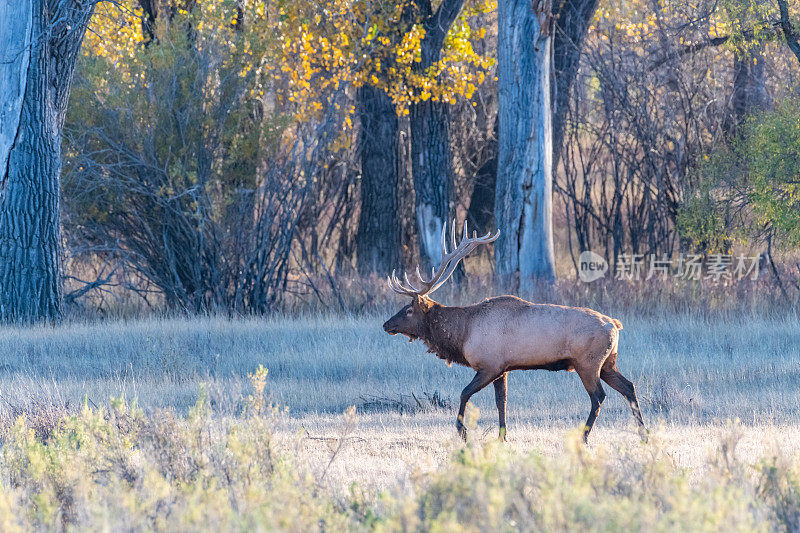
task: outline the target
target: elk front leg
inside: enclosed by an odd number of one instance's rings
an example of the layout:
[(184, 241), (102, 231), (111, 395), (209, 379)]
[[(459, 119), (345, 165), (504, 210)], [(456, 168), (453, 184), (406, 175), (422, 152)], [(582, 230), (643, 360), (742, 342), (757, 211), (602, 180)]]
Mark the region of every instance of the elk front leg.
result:
[(500, 374), (496, 372), (489, 372), (485, 370), (478, 371), (473, 379), (463, 390), (460, 397), (460, 403), (456, 426), (460, 436), (465, 442), (467, 438), (466, 428), (464, 425), (464, 415), (467, 404), (472, 395), (476, 393), (494, 381)]
[(606, 396), (596, 371), (588, 371), (580, 369), (576, 369), (591, 400), (591, 410), (584, 427), (583, 436), (584, 443), (587, 443), (589, 434), (598, 415), (602, 404)]
[(507, 385), (508, 373), (505, 372), (493, 382), (495, 391), (495, 397), (499, 420), (499, 440), (506, 441), (506, 416), (507, 394)]

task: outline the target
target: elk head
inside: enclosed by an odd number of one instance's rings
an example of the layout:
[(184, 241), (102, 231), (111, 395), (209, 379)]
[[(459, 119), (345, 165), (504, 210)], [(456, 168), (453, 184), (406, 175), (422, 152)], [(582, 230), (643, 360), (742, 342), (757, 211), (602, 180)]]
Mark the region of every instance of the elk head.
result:
[(412, 341), (418, 338), (427, 338), (429, 331), (426, 316), (435, 303), (427, 296), (444, 284), (454, 272), (459, 262), (468, 255), (480, 245), (494, 242), (499, 236), (499, 230), (493, 237), (490, 233), (478, 238), (476, 231), (469, 239), (467, 224), (465, 220), (461, 243), (456, 244), (456, 224), (454, 219), (451, 234), (452, 250), (448, 252), (446, 240), (447, 231), (445, 222), (442, 232), (442, 260), (438, 268), (433, 268), (429, 279), (425, 279), (417, 265), (416, 272), (420, 289), (409, 280), (408, 274), (404, 274), (404, 283), (399, 280), (394, 270), (388, 278), (388, 285), (395, 293), (412, 297), (412, 302), (404, 307), (396, 314), (384, 323), (383, 328), (390, 335), (405, 334)]

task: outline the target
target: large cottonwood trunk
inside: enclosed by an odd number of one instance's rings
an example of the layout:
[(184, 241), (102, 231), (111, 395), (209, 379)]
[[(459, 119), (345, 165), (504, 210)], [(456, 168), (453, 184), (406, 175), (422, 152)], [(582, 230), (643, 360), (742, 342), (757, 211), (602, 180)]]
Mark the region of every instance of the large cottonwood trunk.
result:
[[(409, 118), (411, 142), (411, 165), (415, 195), (415, 203), (421, 262), (425, 267), (438, 266), (442, 258), (441, 240), (443, 224), (450, 216), (450, 204), (452, 199), (454, 174), (449, 131), (449, 103), (429, 99), (411, 104)], [(439, 60), (446, 35), (463, 5), (463, 0), (443, 0), (434, 13), (430, 0), (416, 2), (425, 30), (425, 35), (421, 43), (421, 61), (414, 65), (419, 72), (423, 72)]]
[[(61, 154), (61, 136), (75, 61), (95, 2), (74, 0), (23, 0), (19, 2), (4, 1), (0, 13), (0, 48), (15, 61), (9, 72), (4, 72), (2, 84), (22, 88), (22, 103), (17, 105), (19, 92), (0, 90), (0, 109), (6, 110), (7, 101), (15, 111), (3, 116), (2, 137), (6, 138), (9, 130), (13, 140), (7, 154), (7, 163), (0, 168), (0, 314), (1, 321), (56, 320), (61, 315), (60, 184)], [(0, 160), (6, 157), (3, 142), (0, 146)]]
[(494, 227), (496, 182), (498, 161), (497, 154), (498, 123), (495, 117), (493, 135), (489, 141), (490, 145), (486, 150), (490, 150), (491, 156), (476, 170), (474, 187), (471, 195), (467, 217), (470, 223), (480, 235), (490, 232), (494, 232)]
[(476, 172), (474, 187), (470, 199), (470, 203), (468, 213), (468, 219), (472, 227), (480, 234), (493, 231), (495, 226), (494, 222), (495, 210), (495, 200), (497, 169), (497, 155), (495, 154), (482, 165)]
[(441, 240), (443, 224), (449, 218), (453, 178), (449, 133), (448, 103), (428, 101), (413, 104), (410, 111), (410, 121), (412, 173), (415, 193), (416, 213), (421, 259), (425, 267), (438, 266), (442, 258)]
[[(598, 4), (598, 0), (560, 0), (554, 5), (553, 52), (553, 66), (551, 76), (552, 126), (553, 134), (553, 169), (557, 166), (563, 141), (565, 122), (571, 89), (578, 72), (584, 39)], [(479, 233), (492, 230), (494, 226), (497, 159), (496, 154), (477, 171), (475, 186), (471, 197), (468, 218), (478, 229)]]
[(32, 4), (26, 1), (18, 2), (4, 0), (0, 2), (0, 167), (4, 177), (10, 151), (16, 139), (20, 120), (27, 78), (26, 74), (30, 58), (30, 48), (32, 25)]
[(553, 70), (551, 78), (551, 95), (553, 111), (553, 131), (554, 167), (558, 161), (563, 140), (565, 122), (571, 88), (578, 71), (584, 38), (590, 25), (598, 4), (598, 0), (559, 0), (554, 10), (555, 23), (553, 30)]
[(393, 269), (401, 267), (400, 252), (401, 222), (398, 215), (400, 168), (398, 149), (399, 134), (398, 121), (393, 103), (386, 93), (374, 87), (366, 85), (358, 89), (358, 102), (360, 122), (359, 139), (361, 154), (361, 208), (356, 244), (358, 272), (364, 275), (375, 272), (384, 275)]
[(500, 283), (512, 289), (518, 288), (523, 293), (531, 290), (537, 280), (554, 280), (554, 266), (552, 224), (552, 128), (550, 74), (552, 46), (549, 17), (534, 10), (529, 0), (500, 0), (498, 12), (498, 64), (499, 146), (495, 209), (495, 222), (502, 233), (495, 245), (496, 274)]

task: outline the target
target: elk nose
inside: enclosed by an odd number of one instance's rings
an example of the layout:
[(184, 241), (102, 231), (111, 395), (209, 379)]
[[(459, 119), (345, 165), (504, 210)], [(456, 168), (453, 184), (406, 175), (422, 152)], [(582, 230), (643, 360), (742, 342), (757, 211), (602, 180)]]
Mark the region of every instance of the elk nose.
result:
[(388, 320), (387, 322), (383, 324), (383, 328), (385, 332), (386, 332), (393, 335), (397, 333), (396, 329), (390, 327)]

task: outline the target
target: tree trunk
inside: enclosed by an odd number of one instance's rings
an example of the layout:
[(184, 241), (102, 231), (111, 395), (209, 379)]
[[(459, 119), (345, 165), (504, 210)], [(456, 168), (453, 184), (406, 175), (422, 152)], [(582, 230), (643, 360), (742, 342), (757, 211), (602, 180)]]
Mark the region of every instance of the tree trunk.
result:
[(497, 146), (498, 128), (497, 119), (495, 119), (494, 134), (490, 141), (492, 154), (476, 171), (474, 188), (471, 195), (468, 213), (468, 220), (480, 235), (494, 230), (496, 180), (497, 176)]
[(800, 38), (790, 18), (789, 11), (789, 6), (787, 0), (777, 0), (780, 16), (780, 21), (779, 23), (787, 45), (796, 57), (799, 62), (800, 60)]
[(534, 10), (530, 2), (519, 0), (500, 0), (498, 14), (498, 60), (499, 146), (495, 221), (501, 233), (495, 247), (496, 272), (500, 283), (509, 288), (517, 288), (523, 293), (532, 290), (535, 280), (553, 281), (554, 277), (554, 263), (552, 225), (552, 132), (550, 73), (552, 46), (549, 14)]
[(558, 161), (563, 140), (564, 126), (571, 87), (577, 75), (584, 38), (589, 27), (599, 0), (560, 0), (554, 13), (555, 21), (553, 36), (553, 73), (552, 78), (553, 130), (554, 168)]
[(28, 2), (13, 2), (3, 1), (0, 5), (0, 70), (0, 116), (0, 168), (4, 172), (7, 167), (10, 151), (15, 141), (21, 116), (22, 106), (26, 84), (26, 75), (30, 58), (30, 47), (32, 24), (32, 5)]
[[(442, 258), (441, 241), (443, 224), (450, 216), (450, 207), (454, 175), (450, 145), (449, 124), (449, 103), (430, 99), (412, 104), (410, 109), (411, 163), (415, 194), (416, 214), (420, 248), (420, 258), (424, 267), (438, 266)], [(433, 12), (430, 0), (421, 0), (416, 3), (423, 21), (425, 35), (421, 43), (421, 61), (415, 65), (418, 72), (423, 72), (439, 60), (446, 35), (463, 5), (463, 0), (442, 0), (437, 10)]]
[(400, 246), (401, 222), (398, 215), (400, 164), (398, 153), (398, 120), (392, 101), (382, 90), (366, 85), (358, 90), (360, 126), (359, 139), (361, 154), (361, 208), (356, 246), (358, 272), (363, 275), (376, 272), (383, 275), (400, 266)]
[(442, 258), (441, 240), (443, 224), (449, 218), (453, 178), (449, 133), (449, 115), (447, 103), (427, 101), (412, 105), (410, 112), (410, 121), (412, 172), (415, 192), (417, 224), (419, 235), (421, 261), (425, 267), (438, 266)]
[[(563, 142), (565, 122), (570, 92), (578, 71), (584, 39), (598, 4), (598, 0), (560, 0), (554, 13), (555, 25), (553, 32), (553, 66), (551, 80), (551, 100), (552, 104), (553, 156), (552, 169), (556, 167)], [(477, 172), (475, 186), (471, 197), (468, 218), (477, 228), (479, 233), (492, 230), (494, 226), (497, 161), (496, 156), (486, 162)]]
[[(7, 118), (16, 124), (7, 164), (0, 168), (3, 188), (0, 198), (0, 320), (29, 322), (39, 320), (57, 320), (61, 314), (60, 196), (61, 136), (74, 66), (94, 2), (27, 0), (26, 5), (16, 8), (30, 13), (27, 33), (4, 16), (0, 21), (0, 43), (13, 43), (3, 49), (10, 50), (27, 40), (31, 49), (27, 68), (20, 72), (25, 78), (22, 104), (17, 118), (4, 116), (4, 135)], [(0, 108), (5, 108), (7, 97), (13, 102), (16, 94), (3, 91), (0, 95)]]

